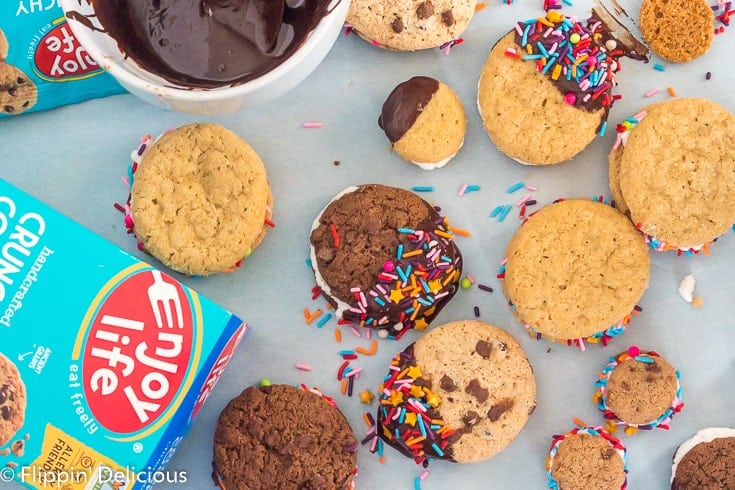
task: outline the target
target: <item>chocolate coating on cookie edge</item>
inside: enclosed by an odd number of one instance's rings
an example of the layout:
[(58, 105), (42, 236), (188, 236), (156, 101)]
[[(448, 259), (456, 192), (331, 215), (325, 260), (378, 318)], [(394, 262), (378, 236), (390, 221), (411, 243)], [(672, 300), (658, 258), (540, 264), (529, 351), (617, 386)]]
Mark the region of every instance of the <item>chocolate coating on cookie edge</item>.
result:
[(398, 141), (413, 125), (425, 106), (429, 103), (439, 87), (439, 82), (433, 78), (422, 76), (416, 76), (396, 86), (383, 104), (381, 114), (378, 120), (378, 124), (392, 143)]

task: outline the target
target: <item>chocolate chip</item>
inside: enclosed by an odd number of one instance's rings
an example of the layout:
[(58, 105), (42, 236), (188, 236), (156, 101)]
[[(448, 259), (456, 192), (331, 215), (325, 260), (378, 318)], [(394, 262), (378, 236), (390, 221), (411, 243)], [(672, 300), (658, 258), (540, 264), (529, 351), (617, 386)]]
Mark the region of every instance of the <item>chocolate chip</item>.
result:
[(498, 349), (503, 352), (505, 352), (507, 349), (507, 345), (506, 343), (501, 341), (501, 342), (498, 343)]
[(488, 359), (490, 356), (492, 345), (491, 343), (483, 340), (478, 340), (475, 347), (475, 350), (479, 355), (485, 359)]
[(621, 383), (621, 387), (625, 390), (627, 391), (631, 389), (631, 387), (626, 381), (622, 381)]
[(470, 426), (474, 425), (479, 422), (480, 418), (479, 414), (477, 412), (473, 411), (468, 411), (463, 417), (462, 419), (464, 424)]
[(396, 17), (391, 23), (392, 30), (397, 34), (403, 32), (404, 28), (404, 26), (403, 22), (401, 18)]
[(455, 22), (453, 15), (453, 11), (451, 9), (446, 11), (445, 11), (441, 14), (442, 22), (447, 26), (452, 26)]
[(658, 373), (661, 372), (661, 367), (657, 364), (655, 360), (654, 361), (654, 362), (646, 364), (645, 369), (648, 372)]
[(504, 399), (499, 402), (491, 407), (487, 413), (488, 418), (493, 422), (497, 421), (504, 413), (511, 409), (514, 403), (514, 399)]
[(4, 111), (7, 113), (11, 113), (15, 112), (15, 108), (13, 106), (9, 105), (5, 105), (4, 107)]
[(482, 387), (477, 379), (472, 379), (469, 383), (465, 389), (465, 392), (471, 395), (476, 398), (478, 402), (483, 403), (488, 399), (489, 395), (489, 391), (485, 388)]
[(17, 82), (20, 86), (21, 85), (26, 83), (26, 80), (24, 78), (20, 77), (17, 78)]
[(9, 394), (10, 389), (10, 385), (6, 384), (0, 388), (0, 404), (4, 403), (7, 399)]
[(601, 451), (601, 456), (603, 460), (607, 460), (611, 459), (614, 455), (616, 451), (612, 448), (607, 448)]
[(440, 380), (440, 388), (448, 392), (456, 391), (457, 387), (452, 378), (445, 374)]
[(7, 91), (8, 95), (9, 95), (12, 97), (14, 97), (17, 93), (17, 87), (9, 87)]
[(4, 406), (0, 407), (0, 417), (1, 415), (4, 420), (10, 420), (12, 413), (11, 407), (7, 406)]
[(416, 14), (419, 19), (426, 19), (430, 17), (434, 14), (434, 5), (428, 0), (423, 2), (418, 6), (416, 10)]

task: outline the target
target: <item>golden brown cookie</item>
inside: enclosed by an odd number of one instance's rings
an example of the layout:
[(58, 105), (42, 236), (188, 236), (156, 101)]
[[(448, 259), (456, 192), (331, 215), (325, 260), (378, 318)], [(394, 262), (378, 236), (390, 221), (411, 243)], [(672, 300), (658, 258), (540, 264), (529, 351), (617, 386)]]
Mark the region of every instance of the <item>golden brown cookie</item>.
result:
[(723, 234), (735, 223), (735, 141), (732, 136), (735, 132), (735, 116), (722, 106), (703, 98), (675, 98), (651, 105), (623, 123), (624, 131), (620, 133), (609, 159), (613, 167), (610, 171), (611, 187), (614, 193), (619, 191), (616, 201), (629, 210), (631, 220), (647, 237), (650, 247), (655, 250), (678, 250), (689, 253), (697, 252)]
[(596, 384), (597, 388), (594, 398), (598, 407), (610, 424), (619, 425), (626, 428), (626, 433), (635, 433), (636, 429), (650, 429), (656, 427), (667, 429), (673, 416), (683, 408), (682, 395), (679, 372), (657, 353), (653, 351), (643, 351), (632, 345), (628, 350), (610, 358), (601, 372)]
[(624, 490), (627, 485), (627, 450), (619, 439), (611, 435), (600, 427), (578, 427), (563, 435), (554, 436), (550, 452), (546, 462), (548, 482), (548, 488), (567, 490)]
[(504, 292), (514, 315), (526, 326), (530, 334), (584, 347), (584, 341), (606, 343), (610, 338), (623, 332), (633, 310), (647, 286), (650, 274), (650, 260), (645, 241), (626, 217), (608, 205), (588, 200), (573, 199), (556, 202), (541, 209), (527, 220), (511, 239), (506, 252), (507, 260), (502, 271)]
[(21, 378), (17, 367), (4, 355), (0, 354), (0, 446), (4, 445), (11, 440), (18, 430), (23, 426), (25, 419), (25, 412), (27, 403), (25, 386)]
[(730, 489), (735, 488), (735, 435), (735, 429), (723, 427), (709, 427), (698, 431), (695, 435), (681, 444), (676, 450), (673, 459), (671, 482), (671, 490)]
[(390, 94), (383, 105), (378, 123), (385, 133), (395, 150), (401, 157), (425, 170), (430, 170), (444, 166), (457, 154), (464, 142), (466, 130), (466, 115), (461, 101), (450, 87), (430, 77), (417, 76), (399, 84)]
[[(382, 386), (378, 411), (378, 432), (385, 442), (421, 464), (431, 458), (446, 459), (454, 462), (467, 463), (489, 459), (507, 447), (521, 431), (536, 406), (536, 387), (533, 371), (521, 346), (511, 335), (501, 328), (474, 320), (467, 320), (447, 323), (432, 330), (393, 358), (387, 379)], [(426, 414), (433, 420), (431, 425), (424, 424), (422, 417), (416, 416), (416, 406), (427, 407)], [(432, 432), (423, 438), (425, 432)]]
[(333, 400), (315, 389), (276, 384), (267, 386), (250, 387), (228, 403), (220, 414), (214, 436), (214, 464), (223, 481), (223, 488), (237, 490), (256, 489), (313, 489), (348, 490), (352, 488), (356, 469), (358, 443), (347, 420), (337, 407)]
[(438, 47), (459, 37), (467, 27), (475, 11), (476, 0), (352, 0), (348, 12), (346, 20), (360, 36), (380, 48), (405, 51), (411, 51)]
[[(615, 73), (618, 69), (618, 62), (608, 52), (599, 23), (573, 22), (575, 29), (557, 29), (558, 35), (543, 36), (536, 29), (538, 22), (520, 22), (492, 48), (482, 69), (478, 86), (478, 106), (485, 130), (500, 151), (523, 164), (543, 165), (556, 164), (570, 159), (586, 148), (598, 133), (602, 132), (613, 99), (610, 90), (615, 84)], [(583, 42), (588, 43), (588, 48), (574, 49), (578, 56), (545, 56), (557, 49), (555, 45), (572, 45)], [(550, 10), (544, 19), (544, 26), (561, 26), (573, 21), (561, 14)], [(582, 73), (596, 72), (593, 83)]]
[(707, 52), (714, 38), (715, 20), (713, 11), (709, 4), (706, 0), (643, 0), (640, 10), (640, 26), (641, 32), (653, 51), (663, 58), (673, 62), (686, 62), (698, 57)]
[(37, 87), (29, 77), (19, 69), (12, 65), (0, 62), (0, 113), (11, 115), (15, 114), (19, 114), (32, 108), (36, 104), (38, 97)]
[(250, 254), (263, 238), (266, 221), (269, 217), (271, 196), (264, 166), (258, 154), (244, 141), (234, 133), (224, 127), (212, 124), (189, 124), (167, 133), (137, 153), (143, 154), (134, 174), (131, 190), (130, 207), (134, 231), (144, 249), (171, 269), (190, 275), (207, 275), (229, 270)]

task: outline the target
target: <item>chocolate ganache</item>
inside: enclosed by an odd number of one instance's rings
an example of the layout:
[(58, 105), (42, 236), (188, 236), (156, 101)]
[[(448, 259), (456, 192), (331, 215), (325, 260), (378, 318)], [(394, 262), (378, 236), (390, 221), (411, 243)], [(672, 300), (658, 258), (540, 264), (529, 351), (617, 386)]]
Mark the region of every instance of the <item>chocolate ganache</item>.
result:
[[(322, 18), (330, 12), (329, 6), (330, 0), (203, 0), (191, 1), (169, 0), (87, 0), (93, 3), (96, 15), (105, 31), (118, 42), (119, 49), (147, 70), (174, 83), (195, 87), (213, 87), (231, 84), (239, 84), (258, 77), (284, 62), (301, 46)], [(76, 12), (67, 13), (72, 19), (80, 17)]]

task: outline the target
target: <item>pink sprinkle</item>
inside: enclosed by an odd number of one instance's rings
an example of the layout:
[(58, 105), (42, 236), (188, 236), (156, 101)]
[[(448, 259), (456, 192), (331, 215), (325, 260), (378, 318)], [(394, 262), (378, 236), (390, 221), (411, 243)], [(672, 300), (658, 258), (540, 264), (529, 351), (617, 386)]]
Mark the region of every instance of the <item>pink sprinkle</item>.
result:
[(311, 371), (312, 367), (311, 366), (307, 364), (302, 364), (300, 363), (295, 365), (296, 368), (303, 371)]
[(423, 470), (419, 476), (420, 481), (421, 480), (424, 480), (429, 475), (429, 471), (427, 470)]
[(640, 353), (640, 349), (636, 346), (630, 346), (627, 352), (630, 357), (635, 357), (639, 355)]
[(365, 330), (365, 338), (369, 340), (371, 339), (371, 329), (369, 328)]
[(379, 42), (375, 40), (371, 40), (371, 44), (375, 46), (380, 46), (380, 43)]
[(507, 257), (505, 258), (501, 261), (500, 266), (501, 266), (505, 265), (508, 261), (508, 258)]
[(324, 123), (319, 121), (308, 121), (303, 123), (303, 127), (306, 128), (320, 128), (324, 126)]
[(643, 118), (647, 115), (647, 111), (643, 110), (645, 111), (640, 111), (640, 112), (633, 115), (633, 118), (640, 121)]
[(618, 134), (615, 142), (612, 149), (615, 150), (617, 150), (622, 144), (622, 138), (620, 134)]
[(645, 92), (644, 96), (646, 97), (650, 97), (656, 94), (661, 90), (660, 87), (655, 87)]
[(565, 98), (565, 102), (570, 105), (573, 105), (576, 101), (577, 98), (575, 94), (571, 92), (567, 93), (564, 97)]
[(538, 187), (533, 185), (526, 185), (525, 188), (530, 191), (537, 191), (538, 189)]
[(362, 370), (362, 367), (358, 367), (358, 368), (351, 370), (343, 375), (346, 377), (350, 377), (358, 375)]
[(467, 277), (472, 284), (474, 284), (475, 280), (474, 276), (470, 274), (467, 274)]
[(359, 331), (353, 326), (354, 327), (350, 327), (351, 332), (352, 332), (355, 337), (360, 338), (362, 337)]
[(518, 200), (515, 204), (516, 207), (519, 207), (529, 200), (531, 196), (529, 195), (527, 195), (522, 198)]
[(122, 177), (123, 183), (124, 183), (126, 187), (130, 187), (130, 182), (127, 176), (123, 176), (125, 177)]
[(460, 188), (458, 195), (460, 197), (462, 197), (465, 193), (469, 185), (465, 184)]

